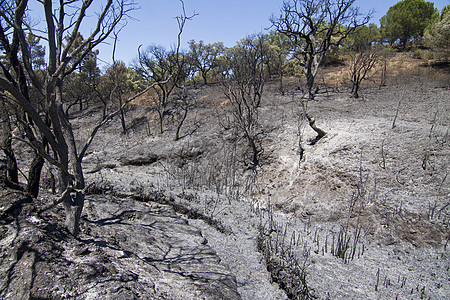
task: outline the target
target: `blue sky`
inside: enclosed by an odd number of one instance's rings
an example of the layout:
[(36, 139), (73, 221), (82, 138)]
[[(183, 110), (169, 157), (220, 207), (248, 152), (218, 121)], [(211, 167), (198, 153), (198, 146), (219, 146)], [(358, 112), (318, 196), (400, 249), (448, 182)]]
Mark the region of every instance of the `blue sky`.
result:
[[(271, 25), (269, 18), (272, 14), (278, 15), (282, 6), (283, 0), (184, 0), (186, 12), (189, 16), (194, 12), (198, 14), (193, 20), (187, 22), (182, 37), (182, 48), (187, 50), (187, 41), (193, 39), (197, 41), (202, 40), (208, 43), (222, 41), (228, 47), (234, 46), (240, 39), (248, 35), (263, 31)], [(119, 40), (116, 52), (116, 59), (120, 59), (128, 65), (137, 57), (137, 49), (141, 44), (145, 47), (152, 44), (159, 45), (169, 48), (175, 45), (177, 37), (178, 29), (175, 17), (181, 13), (181, 5), (179, 0), (136, 0), (140, 9), (131, 12), (130, 15), (135, 19), (129, 20), (127, 26), (119, 33)], [(373, 9), (375, 12), (371, 21), (379, 26), (379, 20), (388, 10), (389, 8), (400, 0), (356, 0), (356, 6), (360, 7), (362, 12), (367, 12)], [(102, 61), (111, 62), (112, 46), (106, 44), (99, 47), (100, 52), (99, 57)], [(432, 1), (439, 10), (449, 4), (449, 0)]]

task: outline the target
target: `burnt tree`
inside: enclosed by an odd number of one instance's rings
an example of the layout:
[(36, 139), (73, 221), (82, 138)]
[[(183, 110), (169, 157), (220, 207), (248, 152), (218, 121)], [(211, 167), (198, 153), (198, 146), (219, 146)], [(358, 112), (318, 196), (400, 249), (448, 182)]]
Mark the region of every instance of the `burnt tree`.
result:
[[(69, 1), (54, 2), (50, 0), (39, 1), (45, 21), (45, 39), (48, 51), (47, 60), (48, 64), (38, 77), (32, 66), (31, 55), (26, 38), (26, 33), (38, 36), (42, 31), (29, 27), (26, 17), (28, 6), (28, 0), (20, 0), (13, 2), (9, 0), (7, 9), (0, 10), (0, 40), (3, 49), (6, 54), (6, 63), (1, 62), (0, 88), (8, 92), (11, 102), (17, 111), (22, 110), (26, 113), (26, 118), (21, 123), (28, 142), (39, 154), (58, 169), (59, 191), (61, 198), (57, 203), (63, 203), (66, 214), (66, 225), (71, 233), (76, 236), (79, 231), (80, 218), (84, 203), (84, 192), (85, 184), (83, 171), (81, 163), (86, 149), (96, 131), (93, 131), (82, 151), (78, 150), (71, 124), (63, 108), (63, 88), (66, 77), (74, 71), (91, 51), (108, 37), (133, 7), (133, 3), (129, 1), (119, 1), (109, 0), (96, 12), (92, 1), (86, 0), (78, 2)], [(22, 84), (31, 85), (40, 93), (44, 103), (44, 113), (40, 113), (38, 107), (31, 100)], [(89, 15), (96, 15), (96, 20), (90, 34), (75, 47), (80, 30), (84, 25)], [(46, 143), (48, 143), (50, 151), (46, 151)]]
[(227, 57), (229, 69), (225, 76), (225, 80), (222, 88), (224, 93), (231, 103), (235, 129), (240, 133), (247, 142), (251, 152), (251, 158), (249, 164), (249, 168), (256, 168), (260, 163), (260, 155), (262, 151), (261, 144), (262, 134), (259, 122), (259, 111), (261, 104), (261, 99), (266, 78), (265, 71), (265, 59), (267, 55), (268, 45), (262, 35), (245, 38), (236, 46), (229, 51)]
[[(358, 8), (353, 6), (355, 0), (285, 0), (279, 16), (272, 16), (270, 20), (273, 26), (277, 31), (290, 39), (292, 43), (291, 51), (293, 55), (299, 62), (303, 69), (306, 80), (305, 88), (306, 87), (308, 100), (313, 100), (316, 92), (314, 89), (314, 82), (318, 71), (328, 50), (333, 46), (338, 47), (347, 36), (369, 21), (370, 15), (361, 15)], [(323, 130), (316, 130), (319, 128), (315, 124), (315, 120), (308, 115), (306, 115), (311, 126), (318, 134), (317, 139), (325, 135)]]

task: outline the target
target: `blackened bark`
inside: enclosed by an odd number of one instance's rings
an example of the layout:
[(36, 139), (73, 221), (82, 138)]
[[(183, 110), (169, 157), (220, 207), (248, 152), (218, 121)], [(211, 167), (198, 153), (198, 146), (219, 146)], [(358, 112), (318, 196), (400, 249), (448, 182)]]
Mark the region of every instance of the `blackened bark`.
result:
[(76, 192), (75, 196), (68, 195), (63, 203), (65, 210), (65, 224), (66, 226), (73, 236), (77, 237), (79, 233), (80, 229), (80, 225), (81, 215), (84, 204), (85, 195), (81, 192)]
[(254, 138), (251, 138), (249, 135), (248, 137), (249, 145), (252, 150), (252, 161), (251, 163), (253, 168), (259, 166), (259, 157), (260, 151), (259, 151)]
[(126, 125), (124, 113), (124, 110), (122, 109), (120, 109), (121, 111), (120, 115), (121, 121), (122, 130), (123, 134), (126, 134), (127, 130)]
[(126, 134), (127, 131), (125, 119), (125, 112), (122, 106), (122, 102), (120, 99), (120, 115), (121, 123), (123, 134)]
[(7, 181), (17, 186), (18, 182), (18, 169), (16, 159), (14, 153), (12, 149), (11, 134), (11, 128), (9, 116), (5, 106), (4, 99), (0, 99), (0, 149), (2, 149), (6, 157), (7, 168), (6, 177)]
[(358, 95), (359, 87), (359, 82), (354, 82), (351, 93), (353, 98), (357, 99), (358, 97), (359, 99), (359, 93)]
[(188, 108), (185, 108), (184, 111), (183, 115), (179, 123), (178, 123), (176, 132), (175, 141), (178, 141), (180, 138), (180, 134), (181, 128), (187, 116), (188, 112)]
[[(26, 190), (27, 193), (36, 198), (39, 194), (40, 182), (42, 170), (44, 163), (44, 159), (41, 154), (37, 151), (34, 152), (34, 157), (29, 168), (28, 179)], [(48, 140), (44, 137), (42, 137), (42, 145), (44, 150), (48, 145)], [(50, 126), (50, 121), (46, 116), (45, 120), (46, 126)]]
[(306, 75), (307, 79), (306, 86), (308, 94), (308, 99), (310, 100), (314, 100), (315, 95), (314, 94), (313, 89), (315, 77), (314, 76), (312, 73), (311, 69)]
[(35, 152), (35, 157), (34, 157), (30, 166), (28, 177), (28, 183), (26, 188), (26, 192), (32, 196), (36, 198), (39, 194), (40, 180), (42, 168), (44, 163), (44, 159), (39, 153)]

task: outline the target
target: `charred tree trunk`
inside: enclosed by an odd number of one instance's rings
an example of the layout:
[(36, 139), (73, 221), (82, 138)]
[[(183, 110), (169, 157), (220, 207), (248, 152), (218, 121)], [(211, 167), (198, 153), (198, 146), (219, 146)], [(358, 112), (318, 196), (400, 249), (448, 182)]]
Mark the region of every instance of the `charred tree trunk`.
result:
[(35, 155), (31, 163), (28, 175), (28, 183), (25, 191), (35, 198), (39, 195), (40, 180), (42, 168), (44, 164), (44, 158), (36, 151), (35, 150)]
[(359, 87), (359, 82), (357, 81), (353, 83), (352, 89), (351, 93), (352, 97), (356, 99), (359, 98), (359, 93), (358, 95)]
[(163, 134), (163, 124), (164, 112), (163, 112), (159, 110), (158, 109), (159, 123), (159, 127), (160, 131), (159, 129), (160, 134)]
[(125, 119), (125, 112), (122, 103), (122, 97), (123, 96), (119, 95), (119, 98), (120, 114), (121, 123), (123, 134), (126, 134), (127, 131)]
[[(81, 191), (85, 188), (84, 176), (81, 164), (82, 157), (78, 157), (75, 139), (71, 125), (63, 110), (62, 91), (62, 80), (57, 80), (55, 88), (56, 93), (55, 102), (50, 108), (50, 117), (52, 125), (55, 129), (55, 135), (59, 141), (58, 156), (60, 163), (59, 178), (60, 176), (60, 190), (61, 194), (65, 195), (65, 190), (69, 188), (75, 188), (75, 195), (73, 196), (68, 192), (62, 202), (65, 209), (65, 225), (75, 238), (79, 233), (79, 229), (81, 215), (84, 204), (84, 195)], [(69, 169), (73, 175), (69, 177)], [(58, 124), (60, 127), (56, 128)]]
[(6, 157), (6, 166), (7, 164), (6, 176), (7, 182), (14, 185), (18, 185), (18, 169), (16, 159), (12, 148), (11, 133), (11, 128), (9, 115), (4, 102), (4, 99), (0, 99), (0, 147), (3, 151)]
[(306, 87), (308, 94), (308, 99), (310, 100), (314, 100), (315, 96), (313, 90), (314, 82), (315, 78), (311, 70), (308, 70), (306, 75), (307, 79), (306, 83)]
[[(35, 150), (34, 153), (34, 157), (31, 163), (28, 174), (28, 181), (26, 189), (27, 194), (28, 193), (35, 198), (39, 195), (40, 181), (43, 166), (45, 161), (41, 154)], [(44, 150), (48, 147), (48, 139), (44, 136), (42, 136), (42, 141), (41, 143)], [(50, 120), (46, 115), (45, 121), (46, 125), (50, 127)], [(68, 114), (63, 115), (68, 118)]]
[(181, 128), (187, 116), (188, 112), (188, 108), (185, 108), (181, 119), (178, 123), (176, 132), (175, 141), (178, 141), (180, 138), (180, 134)]
[(105, 103), (103, 103), (102, 108), (102, 120), (104, 120), (106, 116), (107, 108), (107, 104)]
[[(80, 222), (82, 210), (84, 205), (84, 201), (85, 197), (82, 191), (76, 191), (74, 196), (68, 194), (65, 198), (63, 202), (66, 217), (65, 220), (65, 225), (74, 237), (78, 236), (80, 228)], [(84, 187), (84, 184), (76, 184), (81, 187)]]
[(252, 150), (252, 160), (251, 165), (252, 163), (252, 168), (257, 168), (255, 167), (259, 166), (259, 155), (260, 151), (259, 151), (254, 139), (253, 139), (249, 137), (249, 145)]

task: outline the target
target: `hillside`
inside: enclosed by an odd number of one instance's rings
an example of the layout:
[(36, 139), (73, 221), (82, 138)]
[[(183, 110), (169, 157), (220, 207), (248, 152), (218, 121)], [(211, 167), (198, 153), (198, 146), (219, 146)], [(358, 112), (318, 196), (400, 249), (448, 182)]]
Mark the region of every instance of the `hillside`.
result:
[[(273, 79), (265, 85), (259, 119), (262, 135), (261, 167), (249, 169), (247, 144), (233, 128), (230, 106), (219, 85), (190, 87), (188, 93), (196, 100), (182, 128), (180, 140), (174, 141), (176, 127), (169, 117), (163, 134), (158, 133), (158, 125), (149, 99), (142, 99), (125, 113), (129, 132), (121, 135), (119, 118), (114, 119), (100, 130), (83, 162), (87, 183), (92, 183), (83, 214), (82, 232), (78, 240), (72, 239), (61, 226), (63, 211), (59, 208), (37, 217), (32, 212), (53, 197), (49, 191), (42, 192), (38, 202), (5, 190), (2, 204), (0, 244), (2, 254), (0, 291), (5, 298), (60, 298), (70, 296), (81, 299), (108, 297), (115, 299), (147, 298), (164, 299), (282, 299), (305, 295), (322, 299), (448, 298), (450, 294), (449, 210), (450, 192), (447, 175), (449, 171), (450, 80), (448, 71), (434, 69), (406, 55), (399, 55), (392, 62), (387, 86), (380, 87), (374, 82), (365, 82), (361, 91), (362, 99), (350, 98), (342, 67), (327, 67), (317, 82), (320, 88), (316, 101), (308, 103), (308, 112), (328, 135), (314, 144), (315, 132), (301, 119), (300, 92), (296, 78), (285, 79), (285, 94), (279, 93), (277, 80)], [(90, 129), (101, 119), (101, 111), (91, 106), (89, 112), (74, 116), (73, 124), (77, 139), (84, 142)], [(304, 149), (303, 158), (299, 156), (299, 136)], [(19, 162), (22, 170), (26, 170), (28, 161)], [(48, 165), (44, 181), (50, 182)], [(48, 280), (58, 278), (53, 285)]]

